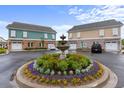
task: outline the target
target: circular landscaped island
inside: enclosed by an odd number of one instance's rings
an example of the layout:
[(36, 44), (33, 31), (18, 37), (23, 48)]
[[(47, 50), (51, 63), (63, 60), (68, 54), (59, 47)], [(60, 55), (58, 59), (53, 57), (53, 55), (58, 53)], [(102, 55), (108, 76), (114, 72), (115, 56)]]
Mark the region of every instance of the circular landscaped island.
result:
[[(67, 54), (65, 59), (61, 59), (59, 58), (60, 54), (56, 53), (57, 54), (47, 54), (37, 58), (36, 60), (29, 62), (25, 64), (17, 71), (16, 80), (16, 81), (20, 87), (93, 87), (99, 85), (108, 79), (109, 75), (109, 74), (106, 70), (108, 69), (101, 64), (97, 62), (94, 62), (87, 57), (83, 55), (77, 54)], [(94, 84), (96, 85), (93, 85)]]
[(60, 54), (47, 54), (37, 58), (38, 59), (34, 62), (32, 62), (25, 66), (23, 70), (23, 73), (24, 77), (28, 78), (32, 80), (35, 80), (36, 78), (36, 82), (40, 84), (50, 85), (64, 87), (75, 86), (79, 86), (84, 84), (89, 83), (95, 80), (96, 79), (100, 78), (103, 74), (104, 71), (101, 65), (95, 62), (93, 62), (85, 56), (83, 56), (79, 54), (67, 54), (65, 59), (59, 59)]

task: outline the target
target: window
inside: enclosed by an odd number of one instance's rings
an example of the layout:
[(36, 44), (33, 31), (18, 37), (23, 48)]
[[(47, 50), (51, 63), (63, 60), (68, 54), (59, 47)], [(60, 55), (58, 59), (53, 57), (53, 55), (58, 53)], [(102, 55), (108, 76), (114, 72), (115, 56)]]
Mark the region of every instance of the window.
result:
[(99, 30), (99, 36), (104, 36), (104, 30)]
[(80, 36), (80, 32), (77, 32), (77, 36), (79, 39)]
[(44, 38), (48, 38), (48, 35), (46, 34), (44, 34)]
[(112, 31), (113, 36), (114, 35), (118, 35), (118, 28), (113, 28)]
[(16, 31), (15, 30), (11, 30), (11, 37), (15, 37), (16, 35)]
[(29, 48), (33, 47), (33, 42), (29, 42), (28, 45), (28, 47), (31, 47)]
[(27, 36), (27, 32), (23, 32), (23, 37), (26, 38)]
[(69, 36), (69, 38), (72, 38), (72, 33), (70, 33)]
[(52, 39), (55, 39), (55, 34), (52, 34)]

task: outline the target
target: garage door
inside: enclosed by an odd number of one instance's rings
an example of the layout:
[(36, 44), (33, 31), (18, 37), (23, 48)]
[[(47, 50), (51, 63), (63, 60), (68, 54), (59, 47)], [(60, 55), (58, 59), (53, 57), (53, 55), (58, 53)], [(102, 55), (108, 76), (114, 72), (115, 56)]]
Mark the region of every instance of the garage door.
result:
[(117, 42), (106, 42), (105, 45), (105, 50), (108, 51), (117, 51), (118, 50), (118, 46)]
[(55, 45), (53, 44), (48, 44), (48, 49), (56, 49)]
[(70, 44), (70, 45), (69, 49), (74, 50), (76, 49), (76, 44)]
[(13, 42), (12, 45), (12, 50), (22, 50), (22, 43), (20, 42)]

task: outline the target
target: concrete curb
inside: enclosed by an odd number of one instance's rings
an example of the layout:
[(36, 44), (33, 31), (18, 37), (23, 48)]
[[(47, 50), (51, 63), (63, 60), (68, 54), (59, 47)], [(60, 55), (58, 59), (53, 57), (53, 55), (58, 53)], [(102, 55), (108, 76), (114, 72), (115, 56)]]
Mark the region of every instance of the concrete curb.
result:
[[(116, 85), (118, 81), (118, 79), (115, 73), (113, 73), (110, 69), (105, 66), (101, 64), (105, 70), (104, 74), (103, 74), (102, 78), (99, 79), (89, 84), (75, 87), (76, 88), (94, 88), (96, 87), (99, 88), (97, 87), (101, 88), (99, 87), (106, 88), (112, 88), (116, 87)], [(47, 86), (35, 83), (36, 82), (31, 82), (30, 80), (23, 77), (22, 73), (21, 73), (24, 66), (30, 63), (29, 61), (28, 63), (23, 65), (23, 66), (18, 69), (16, 76), (14, 80), (14, 81), (11, 82), (11, 84), (15, 87), (31, 88), (56, 88), (54, 87), (61, 88), (58, 86)], [(70, 89), (72, 87), (71, 85)]]

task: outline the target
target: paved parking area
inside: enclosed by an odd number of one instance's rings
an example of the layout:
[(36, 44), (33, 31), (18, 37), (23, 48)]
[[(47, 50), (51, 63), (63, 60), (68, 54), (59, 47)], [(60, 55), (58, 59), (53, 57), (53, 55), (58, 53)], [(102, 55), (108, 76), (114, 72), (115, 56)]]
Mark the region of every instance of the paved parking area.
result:
[[(0, 87), (3, 88), (10, 88), (12, 87), (10, 83), (9, 84), (10, 77), (12, 73), (13, 72), (19, 67), (25, 63), (25, 62), (43, 54), (51, 52), (57, 52), (55, 51), (43, 51), (39, 52), (14, 52), (4, 56), (0, 56)], [(124, 55), (120, 54), (112, 53), (94, 54), (88, 53), (84, 52), (86, 53), (82, 53), (84, 54), (94, 59), (94, 60), (96, 59), (103, 63), (103, 64), (107, 66), (113, 71), (117, 74), (119, 81), (117, 85), (117, 87), (124, 87)]]
[(87, 53), (82, 53), (90, 57), (95, 60), (98, 60), (103, 64), (110, 68), (113, 72), (115, 72), (118, 77), (119, 81), (118, 80), (117, 88), (119, 88), (124, 87), (124, 54), (110, 53), (95, 54)]

